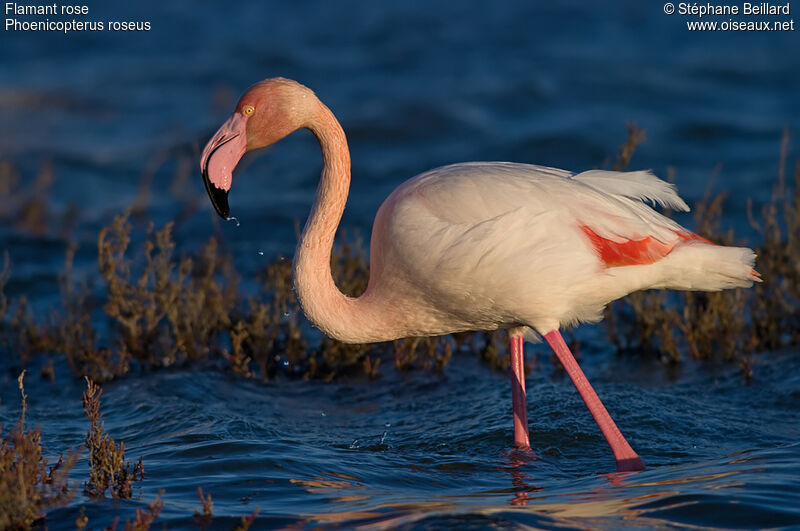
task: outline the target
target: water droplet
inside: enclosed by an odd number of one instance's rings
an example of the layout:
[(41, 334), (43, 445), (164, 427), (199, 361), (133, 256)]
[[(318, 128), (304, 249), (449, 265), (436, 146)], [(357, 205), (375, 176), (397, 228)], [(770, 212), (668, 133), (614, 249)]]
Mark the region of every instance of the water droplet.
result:
[(384, 441), (388, 433), (388, 431), (384, 431), (381, 437), (379, 444), (382, 445), (384, 444)]
[(351, 443), (349, 447), (350, 449), (354, 449), (358, 448), (358, 439), (354, 439), (352, 443)]
[(391, 423), (387, 422), (386, 424), (385, 422), (385, 427), (388, 428), (392, 427), (391, 426)]
[(235, 222), (236, 226), (237, 227), (241, 226), (239, 221), (236, 217), (230, 216), (225, 220), (227, 221), (231, 221)]
[(264, 252), (262, 251), (258, 251), (258, 253), (260, 256), (264, 256)]
[(288, 312), (284, 312), (283, 315), (284, 318), (286, 318), (290, 317), (291, 314)]
[(290, 366), (289, 365), (289, 361), (288, 360), (284, 360), (283, 362), (283, 366), (286, 367)]
[(327, 416), (325, 412), (323, 410), (321, 413), (321, 416), (325, 417)]

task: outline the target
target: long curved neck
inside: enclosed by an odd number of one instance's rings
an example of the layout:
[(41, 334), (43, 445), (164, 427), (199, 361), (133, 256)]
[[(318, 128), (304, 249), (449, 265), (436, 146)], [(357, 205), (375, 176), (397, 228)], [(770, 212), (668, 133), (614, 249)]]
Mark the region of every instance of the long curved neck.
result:
[(343, 294), (334, 283), (331, 271), (331, 256), (334, 238), (346, 204), (350, 181), (350, 158), (345, 134), (332, 112), (323, 104), (315, 99), (312, 114), (307, 126), (316, 137), (321, 147), (323, 168), (314, 203), (297, 247), (294, 263), (294, 281), (296, 294), (307, 317), (327, 335), (346, 342), (360, 342), (375, 341), (374, 331), (362, 329), (374, 318), (369, 315), (369, 303), (364, 296), (354, 299)]

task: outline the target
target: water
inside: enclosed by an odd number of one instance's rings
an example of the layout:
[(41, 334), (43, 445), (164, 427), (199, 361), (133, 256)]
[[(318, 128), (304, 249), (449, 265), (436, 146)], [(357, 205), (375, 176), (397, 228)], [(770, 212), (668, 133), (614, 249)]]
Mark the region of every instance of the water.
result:
[[(795, 353), (785, 352), (765, 357), (758, 367), (758, 380), (746, 387), (737, 368), (715, 369), (687, 364), (671, 380), (659, 364), (614, 357), (584, 357), (586, 370), (630, 441), (643, 457), (649, 469), (639, 473), (615, 473), (612, 455), (570, 383), (542, 362), (528, 380), (532, 446), (536, 457), (510, 450), (511, 420), (508, 378), (488, 371), (470, 354), (457, 354), (442, 376), (424, 373), (399, 375), (389, 372), (377, 382), (283, 382), (264, 384), (246, 381), (212, 370), (167, 370), (106, 385), (102, 403), (107, 431), (126, 442), (129, 456), (143, 456), (147, 477), (141, 489), (143, 502), (165, 488), (163, 517), (170, 527), (190, 526), (192, 512), (200, 507), (196, 486), (213, 495), (215, 515), (240, 516), (259, 508), (262, 527), (351, 527), (362, 525), (479, 527), (525, 525), (537, 527), (647, 528), (658, 526), (775, 527), (800, 524), (799, 494), (800, 364)], [(80, 410), (80, 384), (59, 387), (32, 378), (28, 385), (30, 423), (41, 423), (46, 446), (79, 446), (87, 426)], [(143, 503), (105, 501), (88, 503), (91, 522), (102, 522)], [(85, 500), (79, 496), (71, 505), (48, 514), (50, 528), (70, 528)], [(9, 379), (3, 389), (4, 424), (14, 409), (15, 381)], [(77, 480), (86, 477), (86, 462), (81, 462), (72, 473)], [(222, 529), (232, 521), (220, 519)]]
[[(608, 164), (625, 137), (625, 121), (636, 121), (649, 135), (631, 164), (666, 176), (670, 167), (681, 194), (690, 204), (701, 197), (713, 176), (712, 189), (729, 191), (723, 224), (754, 240), (744, 215), (747, 197), (757, 206), (767, 200), (777, 172), (781, 131), (800, 132), (800, 33), (688, 33), (680, 16), (665, 16), (662, 5), (631, 1), (613, 5), (561, 2), (554, 6), (430, 2), (422, 9), (403, 2), (269, 3), (226, 2), (212, 7), (190, 2), (144, 2), (128, 5), (86, 2), (97, 20), (149, 20), (153, 29), (143, 33), (38, 34), (4, 32), (0, 92), (0, 157), (13, 163), (28, 184), (47, 160), (55, 176), (47, 204), (52, 227), (40, 235), (7, 218), (19, 196), (4, 204), (0, 238), (13, 263), (7, 296), (27, 295), (42, 318), (58, 300), (58, 276), (69, 241), (77, 241), (76, 275), (96, 276), (96, 231), (138, 198), (144, 197), (144, 218), (160, 224), (174, 219), (179, 251), (194, 251), (213, 233), (234, 256), (246, 290), (265, 258), (294, 252), (296, 223), (302, 223), (312, 201), (319, 169), (319, 150), (309, 133), (297, 134), (262, 154), (245, 157), (230, 194), (231, 210), (242, 224), (220, 224), (207, 200), (196, 168), (200, 150), (248, 84), (278, 74), (304, 81), (334, 110), (347, 132), (353, 159), (353, 188), (342, 225), (365, 236), (381, 200), (404, 179), (434, 166), (465, 160), (517, 160), (579, 170)], [(202, 365), (137, 374), (103, 386), (106, 430), (125, 444), (129, 458), (143, 457), (147, 475), (137, 501), (91, 501), (79, 494), (87, 473), (85, 455), (72, 472), (77, 497), (46, 516), (50, 529), (71, 528), (83, 505), (94, 529), (110, 525), (116, 515), (129, 518), (164, 488), (162, 520), (169, 528), (198, 527), (191, 514), (200, 508), (197, 486), (214, 497), (214, 528), (228, 529), (259, 507), (259, 527), (541, 528), (760, 527), (800, 526), (799, 361), (795, 352), (766, 353), (756, 359), (754, 382), (746, 386), (737, 367), (686, 363), (671, 371), (655, 361), (616, 355), (599, 326), (579, 329), (585, 373), (649, 468), (642, 473), (614, 474), (611, 454), (568, 380), (554, 373), (542, 346), (527, 387), (534, 457), (511, 451), (510, 393), (507, 375), (491, 372), (469, 352), (458, 352), (443, 373), (397, 373), (384, 366), (378, 381), (257, 383)], [(56, 362), (56, 385), (28, 377), (29, 424), (41, 426), (48, 456), (81, 445), (87, 427), (79, 403), (84, 384)], [(14, 361), (4, 358), (0, 419), (8, 427), (19, 415)], [(76, 211), (73, 229), (63, 220)]]

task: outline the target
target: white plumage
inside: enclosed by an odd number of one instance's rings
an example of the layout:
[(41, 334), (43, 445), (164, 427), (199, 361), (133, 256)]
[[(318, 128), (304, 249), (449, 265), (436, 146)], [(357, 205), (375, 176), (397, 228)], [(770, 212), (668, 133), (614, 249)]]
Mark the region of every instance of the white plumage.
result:
[[(377, 214), (372, 239), (372, 276), (369, 287), (383, 292), (376, 298), (397, 299), (387, 292), (403, 293), (404, 305), (414, 298), (413, 334), (430, 335), (465, 330), (531, 326), (540, 334), (581, 321), (599, 321), (604, 305), (634, 290), (656, 288), (713, 290), (751, 284), (754, 255), (749, 249), (727, 248), (694, 241), (683, 241), (679, 235), (692, 233), (644, 204), (644, 200), (683, 211), (690, 210), (671, 185), (646, 172), (620, 172), (593, 170), (575, 175), (559, 169), (516, 163), (481, 162), (457, 164), (431, 170), (404, 183), (387, 198)], [(611, 242), (622, 243), (652, 238), (673, 249), (667, 256), (648, 265), (606, 266), (582, 227)]]

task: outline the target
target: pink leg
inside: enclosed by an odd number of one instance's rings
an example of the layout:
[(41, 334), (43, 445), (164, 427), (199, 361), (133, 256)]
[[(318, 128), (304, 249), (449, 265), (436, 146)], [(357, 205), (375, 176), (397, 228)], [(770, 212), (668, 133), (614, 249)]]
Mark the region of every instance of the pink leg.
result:
[(632, 471), (644, 469), (644, 464), (640, 458), (625, 439), (595, 392), (568, 348), (558, 330), (554, 330), (543, 335), (565, 369), (614, 453), (618, 471)]
[(525, 384), (523, 345), (523, 339), (522, 335), (510, 335), (510, 373), (512, 392), (513, 415), (514, 421), (514, 440), (516, 445), (520, 448), (525, 449), (530, 449), (529, 441)]

